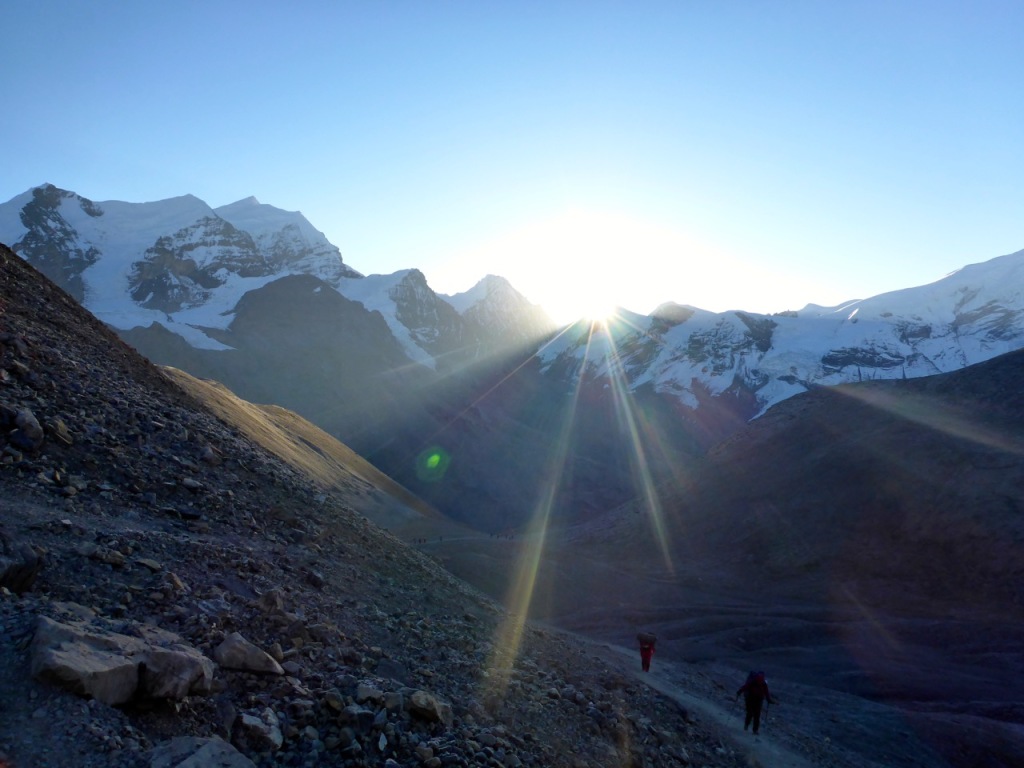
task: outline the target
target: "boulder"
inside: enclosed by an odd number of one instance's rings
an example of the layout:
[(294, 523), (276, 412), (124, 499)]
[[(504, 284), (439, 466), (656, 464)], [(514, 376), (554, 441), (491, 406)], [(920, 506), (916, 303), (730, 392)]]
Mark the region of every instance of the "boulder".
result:
[(209, 738), (191, 737), (177, 737), (168, 742), (155, 747), (150, 754), (150, 768), (255, 768), (255, 764), (231, 745), (218, 737)]
[(9, 433), (8, 438), (11, 445), (23, 450), (35, 452), (39, 450), (44, 442), (45, 436), (43, 428), (31, 410), (27, 408), (22, 408), (17, 413), (14, 420), (15, 429)]
[(207, 694), (211, 692), (214, 674), (214, 663), (196, 649), (186, 646), (168, 648), (150, 647), (147, 651), (140, 670), (140, 693), (149, 698), (160, 698), (180, 700), (191, 694)]
[(245, 752), (250, 753), (277, 752), (283, 745), (283, 737), (279, 719), (272, 709), (268, 707), (258, 714), (250, 713), (240, 713), (234, 723), (232, 740), (236, 746)]
[(451, 705), (435, 696), (423, 690), (417, 690), (411, 694), (407, 700), (408, 711), (413, 715), (429, 722), (439, 722), (447, 726), (452, 726), (454, 717)]
[(233, 632), (223, 642), (214, 649), (214, 660), (223, 667), (235, 670), (278, 675), (283, 675), (285, 670), (268, 654), (246, 639), (239, 632)]
[(197, 650), (183, 642), (175, 634), (143, 625), (134, 628), (139, 636), (131, 636), (82, 621), (62, 623), (42, 616), (38, 618), (33, 640), (31, 669), (34, 677), (52, 682), (82, 695), (89, 696), (110, 705), (124, 704), (136, 698), (163, 698), (180, 700), (191, 694), (208, 693), (212, 687), (214, 664)]
[(17, 594), (22, 594), (31, 590), (45, 563), (43, 550), (35, 547), (27, 542), (14, 540), (4, 532), (0, 530), (0, 587), (4, 587)]

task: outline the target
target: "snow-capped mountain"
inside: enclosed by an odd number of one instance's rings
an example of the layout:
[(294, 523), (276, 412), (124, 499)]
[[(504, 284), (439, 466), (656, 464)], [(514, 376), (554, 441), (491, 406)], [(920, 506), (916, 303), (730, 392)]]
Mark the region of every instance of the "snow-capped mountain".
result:
[[(347, 443), (405, 485), (458, 519), (500, 531), (529, 517), (536, 499), (523, 495), (521, 479), (557, 472), (559, 492), (550, 498), (554, 514), (585, 515), (637, 496), (637, 456), (642, 456), (647, 485), (669, 475), (673, 467), (727, 437), (775, 404), (811, 388), (872, 379), (912, 378), (954, 370), (1024, 347), (1024, 251), (963, 268), (943, 280), (833, 307), (809, 305), (800, 311), (769, 315), (740, 312), (716, 313), (669, 303), (647, 317), (624, 312), (606, 326), (581, 322), (558, 331), (549, 319), (502, 278), (489, 275), (464, 294), (437, 295), (418, 269), (362, 277), (305, 217), (248, 199), (215, 209), (191, 195), (152, 203), (96, 202), (46, 184), (0, 205), (0, 240), (69, 292), (153, 361), (220, 381), (246, 399), (288, 406)], [(453, 456), (443, 483), (417, 466), (416, 455), (429, 447)]]
[[(29, 190), (0, 206), (0, 240), (72, 294), (95, 315), (120, 331), (159, 323), (197, 349), (227, 350), (219, 339), (232, 322), (238, 301), (247, 293), (289, 275), (310, 275), (383, 316), (411, 360), (436, 369), (439, 359), (475, 353), (494, 333), (481, 319), (502, 311), (479, 308), (477, 304), (487, 305), (491, 292), (481, 292), (478, 301), (462, 307), (470, 315), (467, 321), (431, 289), (418, 269), (367, 277), (345, 264), (339, 250), (299, 212), (289, 212), (261, 203), (252, 197), (214, 209), (192, 195), (152, 203), (96, 202), (48, 184)], [(510, 335), (515, 319), (502, 324), (503, 339), (520, 341), (553, 330), (552, 322), (517, 294), (528, 320)]]
[(764, 316), (736, 311), (718, 314), (679, 305), (663, 305), (650, 318), (624, 313), (595, 335), (589, 326), (574, 327), (538, 352), (546, 370), (593, 377), (622, 376), (631, 390), (648, 385), (696, 409), (704, 393), (716, 397), (747, 392), (758, 414), (786, 398), (811, 388), (872, 379), (912, 378), (951, 371), (1024, 347), (1024, 255), (1023, 251), (964, 268), (932, 284), (896, 291), (834, 307), (810, 305), (799, 311)]
[(490, 348), (509, 346), (509, 341), (516, 346), (536, 348), (538, 340), (550, 337), (555, 329), (550, 318), (539, 306), (532, 304), (504, 278), (488, 274), (467, 292), (442, 297), (457, 310), (483, 346)]

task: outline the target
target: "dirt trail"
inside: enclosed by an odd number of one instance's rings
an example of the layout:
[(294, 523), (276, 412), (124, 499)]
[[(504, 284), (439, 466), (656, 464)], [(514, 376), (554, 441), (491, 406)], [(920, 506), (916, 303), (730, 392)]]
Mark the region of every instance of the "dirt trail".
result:
[[(790, 732), (782, 720), (772, 717), (770, 709), (762, 723), (761, 734), (757, 737), (743, 729), (742, 703), (734, 701), (731, 691), (722, 690), (719, 685), (708, 679), (698, 680), (696, 675), (682, 671), (676, 663), (656, 660), (648, 673), (641, 672), (637, 651), (620, 646), (596, 641), (577, 634), (566, 632), (550, 625), (545, 625), (546, 629), (572, 637), (575, 642), (585, 643), (590, 651), (627, 674), (674, 700), (687, 710), (698, 715), (702, 722), (713, 729), (723, 744), (744, 757), (748, 765), (758, 768), (813, 768), (818, 765), (797, 752), (800, 735)], [(699, 696), (691, 691), (700, 690)]]

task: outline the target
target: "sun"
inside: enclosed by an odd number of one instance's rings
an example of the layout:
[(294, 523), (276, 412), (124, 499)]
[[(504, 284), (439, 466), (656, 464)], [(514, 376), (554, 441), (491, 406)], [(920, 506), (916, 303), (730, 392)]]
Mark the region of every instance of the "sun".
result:
[(554, 321), (564, 326), (581, 320), (595, 322), (607, 321), (623, 309), (645, 315), (683, 287), (670, 278), (670, 270), (679, 263), (686, 250), (683, 240), (675, 231), (641, 217), (617, 211), (576, 206), (531, 220), (460, 253), (454, 263), (460, 271), (473, 274), (479, 279), (480, 264), (486, 264), (488, 273), (501, 275), (533, 303), (541, 306)]
[(614, 303), (603, 301), (588, 301), (580, 304), (581, 309), (577, 314), (580, 319), (593, 323), (606, 323), (616, 315), (617, 307)]
[(521, 278), (512, 280), (513, 284), (530, 285), (530, 298), (542, 306), (556, 322), (568, 324), (579, 320), (602, 322), (612, 317), (629, 293), (631, 248), (638, 244), (631, 223), (612, 214), (579, 208), (572, 208), (537, 222), (518, 232), (513, 240), (517, 257), (516, 266)]
[(600, 276), (575, 274), (563, 281), (559, 290), (552, 290), (539, 301), (552, 318), (562, 323), (569, 323), (581, 320), (593, 323), (602, 323), (608, 321), (616, 313), (617, 305), (612, 286), (606, 285)]

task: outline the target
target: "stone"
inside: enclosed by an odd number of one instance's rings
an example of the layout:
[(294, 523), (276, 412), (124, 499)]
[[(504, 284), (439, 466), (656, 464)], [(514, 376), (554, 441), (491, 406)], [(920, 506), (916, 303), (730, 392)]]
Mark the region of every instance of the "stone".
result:
[(194, 648), (182, 645), (173, 648), (150, 647), (146, 653), (140, 672), (140, 693), (146, 697), (180, 700), (191, 694), (208, 694), (212, 690), (215, 668), (214, 663)]
[(17, 448), (28, 451), (37, 451), (42, 447), (45, 437), (43, 428), (31, 410), (27, 408), (23, 408), (17, 411), (14, 421), (15, 429), (8, 434), (8, 441)]
[(420, 744), (415, 747), (415, 753), (420, 760), (425, 763), (434, 757), (434, 750), (428, 745), (424, 744)]
[(105, 641), (96, 642), (94, 637), (83, 633), (76, 638), (73, 633), (65, 637), (55, 622), (41, 616), (33, 644), (31, 669), (33, 677), (57, 684), (81, 695), (89, 696), (109, 705), (125, 704), (133, 698), (138, 688), (139, 678), (138, 662), (116, 646), (104, 648)]
[(450, 727), (454, 720), (454, 716), (451, 705), (443, 701), (437, 697), (423, 690), (417, 690), (410, 695), (407, 701), (407, 707), (410, 714), (430, 722), (438, 722)]
[(88, 555), (91, 559), (116, 567), (123, 567), (126, 562), (126, 558), (124, 554), (119, 551), (103, 546), (88, 545)]
[(71, 446), (74, 441), (65, 422), (61, 418), (56, 418), (46, 422), (46, 430), (56, 441), (66, 446)]
[(268, 707), (258, 714), (248, 713), (240, 713), (236, 719), (232, 731), (234, 744), (244, 751), (249, 753), (276, 752), (283, 746), (283, 736), (280, 726), (280, 722), (273, 710)]
[(285, 670), (268, 654), (246, 639), (239, 632), (233, 632), (213, 651), (214, 660), (223, 667), (235, 670), (277, 675), (283, 675)]
[(355, 697), (357, 702), (362, 703), (369, 702), (380, 705), (384, 699), (384, 693), (374, 686), (364, 683), (360, 683), (357, 688)]
[(374, 724), (375, 714), (373, 711), (357, 705), (348, 705), (339, 713), (338, 720), (339, 724), (354, 727), (359, 733), (364, 733), (370, 730)]
[(40, 615), (32, 642), (31, 670), (34, 677), (55, 683), (81, 695), (89, 696), (109, 705), (123, 704), (137, 698), (158, 698), (180, 700), (191, 694), (202, 694), (211, 692), (215, 668), (213, 663), (197, 650), (172, 633), (143, 625), (132, 626), (139, 636), (129, 636), (81, 621), (62, 623)]
[(271, 589), (259, 596), (258, 604), (261, 610), (267, 613), (283, 612), (284, 608), (284, 597), (283, 592), (279, 589)]
[(324, 701), (330, 708), (336, 712), (341, 712), (345, 706), (344, 699), (339, 691), (333, 689), (326, 692), (324, 696)]
[(385, 709), (388, 713), (397, 713), (403, 711), (404, 707), (404, 697), (401, 692), (393, 691), (385, 694), (383, 705)]
[(255, 768), (255, 764), (231, 745), (218, 737), (209, 738), (191, 737), (176, 737), (169, 742), (157, 746), (150, 754), (150, 768)]
[(44, 551), (33, 546), (27, 542), (21, 541), (15, 541), (0, 530), (0, 587), (4, 587), (17, 594), (22, 594), (31, 590), (45, 563)]

